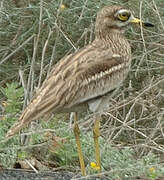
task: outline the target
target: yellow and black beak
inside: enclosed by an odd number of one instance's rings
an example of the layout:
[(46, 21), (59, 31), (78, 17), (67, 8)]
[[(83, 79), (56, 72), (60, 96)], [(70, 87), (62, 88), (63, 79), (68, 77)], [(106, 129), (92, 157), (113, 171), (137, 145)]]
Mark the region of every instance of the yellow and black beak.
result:
[(130, 23), (137, 24), (142, 24), (144, 28), (145, 27), (154, 27), (154, 25), (152, 23), (146, 22), (141, 21), (139, 18), (132, 18), (130, 21)]

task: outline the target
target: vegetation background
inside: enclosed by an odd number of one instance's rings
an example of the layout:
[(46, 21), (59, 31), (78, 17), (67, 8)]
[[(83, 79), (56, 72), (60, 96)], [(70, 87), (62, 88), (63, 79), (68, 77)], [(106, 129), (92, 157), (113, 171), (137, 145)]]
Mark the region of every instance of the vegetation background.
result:
[[(132, 67), (128, 77), (119, 91), (116, 96), (111, 99), (109, 111), (103, 114), (103, 118), (101, 126), (101, 147), (103, 172), (109, 177), (115, 179), (129, 178), (138, 176), (154, 179), (164, 174), (164, 75), (164, 0), (143, 0), (139, 1), (135, 0), (96, 0), (92, 1), (86, 0), (49, 0), (45, 1), (41, 0), (1, 0), (0, 5), (0, 166), (7, 167), (15, 167), (28, 168), (28, 163), (35, 169), (67, 168), (71, 171), (79, 171), (79, 167), (74, 136), (72, 130), (72, 122), (69, 121), (69, 114), (61, 114), (53, 116), (51, 121), (46, 121), (34, 122), (20, 134), (9, 140), (5, 140), (5, 134), (11, 126), (18, 118), (23, 110), (49, 73), (53, 64), (57, 63), (63, 56), (73, 52), (91, 42), (94, 38), (94, 24), (97, 11), (105, 5), (120, 4), (134, 11), (135, 15), (156, 25), (154, 28), (144, 29), (141, 27), (129, 27), (126, 36), (131, 44), (133, 56)], [(94, 161), (95, 157), (92, 135), (92, 128), (93, 124), (92, 115), (82, 115), (79, 124), (80, 124), (82, 145), (85, 156), (85, 160), (88, 174), (96, 173), (96, 169), (90, 166), (90, 162)]]

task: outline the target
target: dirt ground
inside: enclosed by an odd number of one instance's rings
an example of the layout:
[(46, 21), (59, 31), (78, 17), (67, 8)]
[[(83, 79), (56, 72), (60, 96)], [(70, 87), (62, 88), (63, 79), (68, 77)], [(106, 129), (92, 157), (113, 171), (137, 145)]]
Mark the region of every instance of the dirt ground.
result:
[[(0, 180), (87, 180), (110, 180), (110, 178), (108, 177), (93, 177), (85, 176), (87, 177), (82, 177), (74, 173), (66, 171), (59, 171), (55, 172), (49, 171), (44, 171), (37, 173), (31, 170), (15, 169), (8, 169), (2, 170), (1, 168), (0, 173)], [(136, 178), (126, 179), (129, 180), (151, 180), (143, 177), (134, 177)], [(164, 180), (164, 177), (158, 177), (157, 179), (153, 179), (156, 180)]]
[(109, 180), (109, 178), (101, 177), (86, 177), (88, 178), (81, 177), (78, 175), (74, 173), (66, 171), (62, 171), (54, 172), (47, 171), (36, 173), (35, 172), (30, 170), (16, 169), (6, 169), (4, 170), (0, 170), (0, 180), (70, 180), (81, 179), (98, 180)]

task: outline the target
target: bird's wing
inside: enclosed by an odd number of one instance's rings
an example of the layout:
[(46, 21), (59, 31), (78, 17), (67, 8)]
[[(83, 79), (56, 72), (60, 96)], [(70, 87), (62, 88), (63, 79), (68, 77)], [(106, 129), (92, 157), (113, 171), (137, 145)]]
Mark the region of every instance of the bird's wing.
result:
[(48, 78), (47, 78), (30, 103), (26, 108), (22, 114), (19, 119), (7, 133), (7, 137), (12, 136), (21, 129), (27, 124), (33, 120), (35, 120), (51, 111), (57, 112), (59, 108), (60, 109), (69, 108), (75, 105), (96, 97), (102, 95), (107, 91), (113, 89), (113, 85), (108, 84), (108, 86), (103, 89), (103, 86), (106, 86), (107, 81), (103, 81), (104, 77), (107, 80), (111, 79), (115, 71), (121, 71), (125, 66), (121, 57), (117, 54), (113, 54), (109, 48), (97, 47), (93, 44), (81, 49), (73, 54), (67, 56), (57, 63), (52, 70)]

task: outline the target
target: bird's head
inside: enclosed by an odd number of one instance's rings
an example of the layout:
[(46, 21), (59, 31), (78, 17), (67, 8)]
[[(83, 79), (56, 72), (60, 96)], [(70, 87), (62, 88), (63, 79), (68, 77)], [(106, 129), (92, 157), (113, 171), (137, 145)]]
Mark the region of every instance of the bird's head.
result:
[(146, 22), (144, 22), (138, 18), (135, 18), (132, 12), (128, 9), (124, 8), (120, 6), (116, 6), (117, 5), (113, 6), (107, 6), (102, 9), (101, 10), (97, 15), (96, 24), (96, 30), (106, 30), (104, 31), (112, 30), (116, 30), (120, 32), (126, 28), (129, 24), (142, 24), (144, 28), (145, 27), (153, 27), (153, 24)]

